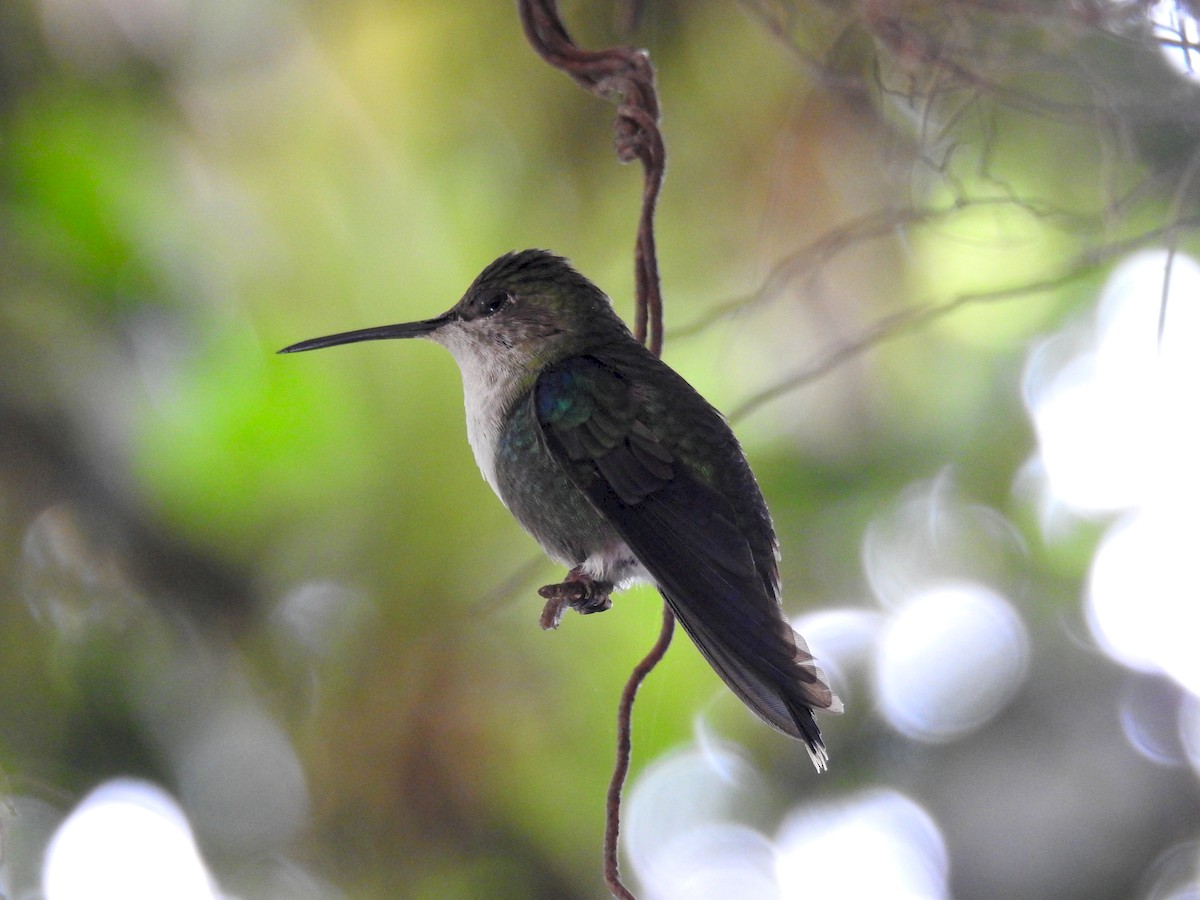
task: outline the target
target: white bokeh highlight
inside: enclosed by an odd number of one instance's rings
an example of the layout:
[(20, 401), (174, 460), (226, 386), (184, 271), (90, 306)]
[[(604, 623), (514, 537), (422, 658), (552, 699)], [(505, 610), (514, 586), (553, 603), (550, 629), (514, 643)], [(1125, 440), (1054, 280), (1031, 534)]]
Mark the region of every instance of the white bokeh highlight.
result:
[(862, 544), (863, 569), (875, 598), (884, 608), (899, 609), (931, 583), (952, 580), (970, 581), (992, 585), (1002, 590), (1028, 552), (1015, 526), (997, 510), (980, 504), (968, 503), (960, 494), (949, 469), (931, 479), (910, 484), (891, 509), (876, 516), (868, 526)]
[(1026, 372), (1026, 401), (1038, 435), (1038, 458), (1047, 504), (1059, 504), (1080, 518), (1117, 517), (1104, 533), (1093, 558), (1086, 589), (1085, 612), (1095, 640), (1112, 658), (1137, 671), (1165, 674), (1192, 693), (1200, 692), (1200, 658), (1193, 638), (1200, 633), (1200, 598), (1194, 554), (1197, 510), (1200, 505), (1200, 431), (1196, 414), (1200, 375), (1200, 263), (1186, 255), (1147, 251), (1132, 256), (1116, 268), (1105, 285), (1093, 323), (1071, 326), (1044, 342), (1031, 356)]
[(751, 766), (729, 746), (710, 740), (658, 759), (638, 778), (627, 798), (623, 831), (632, 865), (648, 897), (715, 897), (720, 895), (703, 893), (706, 884), (724, 884), (735, 878), (752, 883), (763, 870), (753, 849), (759, 842), (740, 820), (739, 811), (763, 799), (761, 779)]
[[(1052, 494), (1081, 515), (1102, 514), (1162, 502), (1169, 503), (1181, 495), (1195, 499), (1200, 479), (1200, 428), (1195, 427), (1196, 398), (1200, 380), (1200, 264), (1188, 256), (1146, 252), (1130, 258), (1114, 271), (1103, 291), (1094, 323), (1089, 327), (1071, 327), (1043, 342), (1031, 355), (1025, 377), (1025, 397), (1038, 435), (1038, 449)], [(1164, 298), (1164, 278), (1170, 286)]]
[(772, 805), (754, 768), (726, 746), (692, 746), (659, 759), (631, 786), (624, 837), (631, 865), (640, 885), (638, 896), (658, 900), (799, 900), (815, 897), (880, 897), (931, 900), (947, 897), (948, 857), (942, 834), (932, 816), (913, 800), (895, 790), (878, 788), (862, 791), (835, 801), (799, 804), (785, 813), (777, 829), (759, 820)]
[(982, 585), (962, 582), (931, 586), (915, 596), (891, 618), (880, 639), (874, 672), (875, 691), (882, 715), (898, 731), (911, 738), (927, 742), (945, 742), (967, 734), (986, 723), (1008, 703), (1025, 678), (1030, 648), (1024, 624), (1006, 599)]
[(87, 795), (53, 835), (46, 852), (43, 873), (43, 889), (46, 900), (223, 900), (223, 895), (217, 890), (202, 859), (184, 812), (170, 795), (152, 783), (130, 779), (119, 779), (103, 784)]
[(942, 834), (931, 816), (919, 804), (899, 792), (889, 789), (868, 791), (834, 803), (813, 805), (793, 813), (783, 824), (778, 834), (776, 867), (782, 898), (888, 898), (894, 900), (937, 900), (948, 896), (948, 857)]
[(1195, 80), (1200, 67), (1200, 25), (1191, 11), (1195, 5), (1189, 7), (1185, 0), (1157, 0), (1148, 5), (1148, 13), (1155, 38), (1159, 41), (1164, 58), (1179, 72)]
[(1130, 746), (1146, 759), (1160, 766), (1175, 767), (1186, 765), (1180, 722), (1183, 706), (1189, 695), (1179, 689), (1178, 685), (1168, 678), (1157, 676), (1129, 679), (1118, 702), (1118, 713), (1121, 729)]
[(693, 828), (675, 838), (668, 851), (657, 856), (654, 870), (644, 895), (651, 900), (727, 900), (733, 896), (747, 900), (776, 900), (782, 896), (773, 872), (775, 849), (771, 840), (758, 830), (731, 821)]
[(863, 540), (863, 569), (883, 612), (869, 625), (865, 619), (843, 621), (841, 641), (834, 641), (834, 666), (841, 663), (838, 644), (857, 648), (871, 627), (875, 634), (867, 669), (881, 715), (896, 730), (910, 739), (938, 744), (966, 736), (998, 715), (1016, 694), (1027, 675), (1030, 645), (1026, 627), (1009, 597), (1027, 550), (1012, 523), (995, 509), (964, 501), (947, 471), (935, 478), (908, 486), (892, 510), (880, 514), (870, 523)]
[(1114, 524), (1104, 536), (1094, 556), (1087, 591), (1087, 616), (1092, 631), (1102, 649), (1127, 666), (1141, 671), (1165, 673), (1194, 694), (1200, 695), (1200, 593), (1196, 586), (1196, 531), (1183, 529), (1177, 518), (1157, 508), (1131, 514)]

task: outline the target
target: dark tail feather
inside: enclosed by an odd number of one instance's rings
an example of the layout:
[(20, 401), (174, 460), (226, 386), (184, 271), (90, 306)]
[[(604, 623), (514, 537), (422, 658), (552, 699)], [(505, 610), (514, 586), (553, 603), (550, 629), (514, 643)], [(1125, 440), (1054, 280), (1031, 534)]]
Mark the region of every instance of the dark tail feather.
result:
[(763, 636), (760, 647), (748, 648), (744, 641), (731, 641), (707, 627), (690, 609), (663, 593), (676, 617), (709, 663), (739, 699), (765, 722), (784, 734), (802, 740), (818, 772), (828, 769), (828, 754), (813, 714), (814, 709), (835, 713), (842, 712), (842, 703), (832, 691), (804, 641), (781, 617), (779, 639)]

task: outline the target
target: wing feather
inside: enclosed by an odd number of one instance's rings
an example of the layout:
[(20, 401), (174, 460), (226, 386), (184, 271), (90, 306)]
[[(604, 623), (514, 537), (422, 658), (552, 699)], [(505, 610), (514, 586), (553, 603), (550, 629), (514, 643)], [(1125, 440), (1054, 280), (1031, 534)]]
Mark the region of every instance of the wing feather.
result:
[[(828, 758), (811, 710), (840, 711), (840, 706), (801, 638), (790, 628), (779, 606), (773, 534), (766, 518), (765, 533), (748, 540), (736, 500), (690, 465), (671, 446), (648, 404), (645, 383), (636, 390), (617, 367), (594, 356), (567, 359), (541, 373), (531, 399), (544, 439), (576, 485), (612, 525), (653, 578), (686, 632), (733, 692), (763, 720), (784, 733), (803, 740), (818, 768), (824, 768)], [(741, 466), (755, 492), (752, 475), (720, 416), (695, 395), (701, 406), (687, 411), (704, 417), (702, 425), (737, 451), (730, 465)]]

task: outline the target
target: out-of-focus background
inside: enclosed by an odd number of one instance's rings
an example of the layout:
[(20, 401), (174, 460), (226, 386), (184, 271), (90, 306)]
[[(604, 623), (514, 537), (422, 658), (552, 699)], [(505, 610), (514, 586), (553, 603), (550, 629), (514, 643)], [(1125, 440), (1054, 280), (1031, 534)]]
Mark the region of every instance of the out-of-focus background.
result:
[[(488, 492), (466, 444), (457, 371), (432, 344), (370, 344), (287, 358), (273, 352), (301, 338), (440, 313), (497, 254), (534, 245), (568, 255), (629, 314), (640, 172), (614, 161), (609, 109), (533, 56), (510, 3), (427, 0), (5, 0), (0, 6), (0, 895), (7, 898), (595, 898), (617, 693), (658, 629), (660, 602), (646, 589), (619, 596), (612, 611), (539, 631), (536, 586), (559, 577)], [(564, 1), (562, 14), (583, 47), (634, 42), (657, 64), (670, 164), (657, 223), (671, 363), (733, 419), (781, 533), (786, 606), (845, 699), (845, 716), (823, 718), (832, 770), (818, 777), (800, 748), (748, 716), (681, 635), (639, 698), (622, 846), (625, 872), (639, 896), (654, 898), (1195, 898), (1200, 892), (1200, 589), (1197, 576), (1200, 359), (1200, 90), (1192, 75), (1192, 2), (647, 2), (632, 34), (614, 25), (627, 6)]]

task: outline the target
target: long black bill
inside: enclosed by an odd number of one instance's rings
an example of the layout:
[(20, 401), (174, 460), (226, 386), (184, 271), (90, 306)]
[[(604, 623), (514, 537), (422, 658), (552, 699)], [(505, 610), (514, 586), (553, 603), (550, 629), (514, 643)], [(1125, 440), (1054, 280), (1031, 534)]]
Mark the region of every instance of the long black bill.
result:
[(416, 322), (374, 327), (305, 340), (281, 349), (278, 353), (293, 353), (364, 341), (421, 337), (430, 334), (450, 320), (449, 314), (430, 319)]

